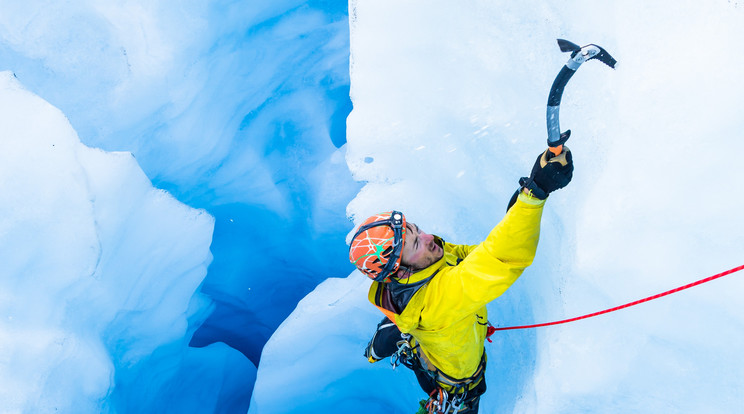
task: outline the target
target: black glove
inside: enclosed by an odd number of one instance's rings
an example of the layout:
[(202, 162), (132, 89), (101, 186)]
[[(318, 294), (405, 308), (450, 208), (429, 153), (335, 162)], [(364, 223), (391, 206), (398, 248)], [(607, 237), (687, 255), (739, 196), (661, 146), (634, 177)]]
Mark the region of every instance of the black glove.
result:
[(544, 200), (551, 192), (564, 187), (571, 181), (573, 172), (572, 154), (568, 148), (564, 146), (562, 152), (557, 156), (548, 150), (542, 153), (537, 159), (533, 167), (529, 177), (522, 177), (519, 182), (523, 189), (529, 190), (534, 197)]

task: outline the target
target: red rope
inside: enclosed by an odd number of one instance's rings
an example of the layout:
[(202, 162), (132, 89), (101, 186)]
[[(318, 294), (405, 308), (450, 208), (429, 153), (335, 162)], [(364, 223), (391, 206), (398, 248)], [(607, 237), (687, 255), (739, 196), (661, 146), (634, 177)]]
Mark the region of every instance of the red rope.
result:
[(677, 288), (642, 299), (619, 306), (601, 311), (581, 316), (552, 322), (529, 325), (492, 328), (496, 331), (523, 329), (532, 328), (555, 325), (567, 323), (600, 315), (626, 308), (656, 299), (665, 296), (696, 286), (728, 275), (740, 271), (744, 269), (744, 264), (735, 268), (726, 271), (697, 281)]

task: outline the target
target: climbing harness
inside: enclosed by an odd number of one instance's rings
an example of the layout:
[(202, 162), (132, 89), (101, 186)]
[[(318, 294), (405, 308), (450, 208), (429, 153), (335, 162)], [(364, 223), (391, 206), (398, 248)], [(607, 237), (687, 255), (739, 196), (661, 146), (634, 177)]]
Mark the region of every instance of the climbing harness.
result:
[(623, 309), (666, 296), (707, 282), (744, 270), (744, 264), (737, 267), (697, 281), (692, 283), (669, 290), (649, 297), (598, 312), (588, 314), (581, 316), (552, 322), (528, 325), (492, 328), (496, 331), (512, 330), (521, 329), (534, 328), (562, 324), (593, 317)]
[[(391, 355), (390, 359), (393, 370), (402, 365), (412, 370), (418, 370), (427, 374), (437, 386), (429, 395), (429, 399), (422, 404), (426, 414), (453, 414), (458, 412), (468, 400), (470, 391), (482, 381), (486, 363), (485, 351), (475, 373), (469, 378), (458, 380), (450, 377), (434, 367), (420, 350), (419, 344), (411, 345), (413, 338), (410, 334), (401, 334), (401, 340), (397, 342), (397, 351)], [(443, 387), (448, 386), (449, 391)]]

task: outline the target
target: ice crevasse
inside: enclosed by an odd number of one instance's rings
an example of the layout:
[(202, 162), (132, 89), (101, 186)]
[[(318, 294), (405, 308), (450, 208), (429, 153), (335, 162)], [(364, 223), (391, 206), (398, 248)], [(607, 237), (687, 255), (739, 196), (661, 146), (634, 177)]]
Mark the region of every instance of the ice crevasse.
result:
[[(0, 397), (3, 412), (94, 412), (109, 409), (116, 400), (126, 401), (126, 396), (117, 396), (114, 383), (134, 383), (138, 377), (149, 384), (166, 382), (174, 375), (183, 376), (183, 384), (195, 383), (198, 377), (223, 376), (219, 366), (241, 364), (249, 373), (256, 370), (238, 352), (219, 344), (202, 349), (188, 348), (185, 341), (190, 319), (203, 317), (209, 304), (196, 293), (211, 260), (210, 245), (214, 220), (207, 212), (185, 206), (164, 191), (154, 188), (129, 152), (107, 152), (84, 146), (62, 112), (24, 88), (11, 72), (1, 72), (0, 77), (0, 213), (0, 268)], [(167, 364), (150, 364), (144, 378), (142, 367), (147, 361), (169, 361), (200, 367), (190, 373), (171, 369)], [(207, 385), (197, 396), (216, 401), (220, 390)], [(139, 400), (164, 398), (141, 392)]]

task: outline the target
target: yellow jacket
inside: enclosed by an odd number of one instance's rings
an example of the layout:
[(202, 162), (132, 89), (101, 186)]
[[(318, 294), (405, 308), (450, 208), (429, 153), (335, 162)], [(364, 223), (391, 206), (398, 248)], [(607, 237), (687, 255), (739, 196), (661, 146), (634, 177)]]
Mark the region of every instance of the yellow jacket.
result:
[(520, 193), (517, 201), (482, 243), (472, 246), (443, 243), (444, 255), (442, 259), (401, 282), (409, 285), (425, 283), (410, 299), (400, 314), (387, 301), (380, 299), (387, 294), (385, 284), (373, 282), (369, 292), (369, 300), (387, 315), (403, 333), (411, 334), (431, 363), (446, 375), (456, 379), (467, 378), (474, 374), (481, 361), (487, 329), (487, 310), (485, 305), (505, 292), (533, 261), (537, 247), (544, 201)]

